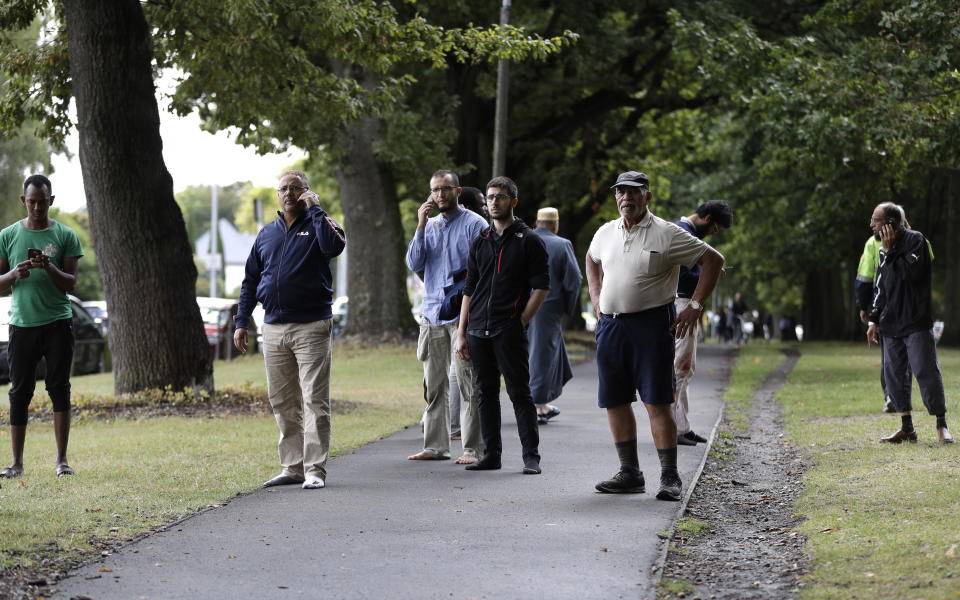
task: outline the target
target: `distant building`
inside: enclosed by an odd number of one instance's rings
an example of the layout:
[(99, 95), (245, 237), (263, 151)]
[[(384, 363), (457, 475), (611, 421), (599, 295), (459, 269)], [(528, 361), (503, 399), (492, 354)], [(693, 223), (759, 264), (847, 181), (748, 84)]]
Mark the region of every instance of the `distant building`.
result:
[[(220, 218), (218, 232), (218, 244), (222, 252), (220, 256), (215, 255), (212, 260), (224, 275), (224, 289), (218, 293), (222, 296), (227, 296), (240, 287), (244, 277), (246, 261), (256, 238), (256, 233), (240, 233), (228, 219)], [(195, 244), (195, 252), (209, 268), (211, 259), (209, 254), (210, 240), (210, 233), (208, 230), (198, 238)]]

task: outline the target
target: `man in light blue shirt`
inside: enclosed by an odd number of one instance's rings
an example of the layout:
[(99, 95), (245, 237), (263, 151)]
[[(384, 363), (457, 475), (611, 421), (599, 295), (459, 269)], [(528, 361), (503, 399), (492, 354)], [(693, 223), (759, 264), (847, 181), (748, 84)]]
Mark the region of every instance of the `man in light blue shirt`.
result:
[[(407, 251), (406, 264), (413, 272), (423, 272), (424, 294), (417, 353), (424, 366), (426, 408), (424, 414), (424, 442), (422, 451), (408, 457), (409, 460), (445, 460), (450, 458), (450, 429), (448, 404), (449, 388), (448, 374), (452, 360), (456, 372), (461, 401), (460, 415), (463, 449), (462, 455), (455, 464), (473, 464), (482, 453), (482, 447), (472, 365), (468, 360), (459, 359), (454, 352), (459, 316), (457, 284), (461, 290), (466, 278), (467, 261), (471, 243), (488, 224), (482, 217), (459, 206), (458, 199), (461, 190), (457, 173), (440, 169), (430, 179), (430, 198), (419, 207), (417, 229)], [(440, 214), (428, 218), (434, 208)]]

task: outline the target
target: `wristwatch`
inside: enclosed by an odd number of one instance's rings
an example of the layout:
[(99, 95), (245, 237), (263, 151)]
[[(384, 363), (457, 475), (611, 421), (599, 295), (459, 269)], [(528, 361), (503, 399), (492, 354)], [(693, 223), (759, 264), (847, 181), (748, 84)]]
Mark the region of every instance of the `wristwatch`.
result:
[(702, 312), (704, 308), (702, 304), (700, 302), (691, 299), (689, 303), (688, 304), (689, 307), (691, 307), (699, 312)]

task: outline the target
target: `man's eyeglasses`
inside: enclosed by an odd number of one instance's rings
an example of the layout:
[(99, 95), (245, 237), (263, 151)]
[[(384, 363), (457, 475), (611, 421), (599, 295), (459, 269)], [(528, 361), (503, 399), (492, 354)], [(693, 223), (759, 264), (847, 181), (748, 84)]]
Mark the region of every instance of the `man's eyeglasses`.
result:
[(487, 201), (496, 201), (501, 202), (510, 199), (509, 195), (500, 193), (498, 194), (489, 194), (485, 197)]
[(289, 185), (285, 186), (281, 186), (276, 189), (280, 193), (284, 193), (288, 191), (299, 192), (305, 190), (309, 188), (297, 185)]
[(441, 186), (439, 187), (431, 188), (430, 191), (433, 195), (444, 193), (448, 193), (454, 190), (454, 186)]

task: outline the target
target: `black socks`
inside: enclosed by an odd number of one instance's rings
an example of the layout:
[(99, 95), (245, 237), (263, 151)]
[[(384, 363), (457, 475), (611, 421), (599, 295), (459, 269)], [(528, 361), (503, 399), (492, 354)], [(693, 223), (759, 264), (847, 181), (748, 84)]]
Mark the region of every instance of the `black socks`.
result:
[(906, 433), (910, 433), (914, 431), (914, 428), (911, 415), (902, 415), (901, 418), (902, 421), (901, 430)]
[(943, 415), (937, 415), (936, 418), (936, 427), (939, 428), (947, 428), (946, 420), (945, 418), (945, 414), (941, 414)]
[(636, 474), (640, 473), (637, 446), (637, 441), (635, 439), (616, 443), (615, 444), (621, 465), (621, 470), (629, 473)]
[(664, 474), (670, 473), (673, 474), (678, 474), (677, 465), (677, 447), (670, 448), (657, 450), (661, 465), (661, 469)]

